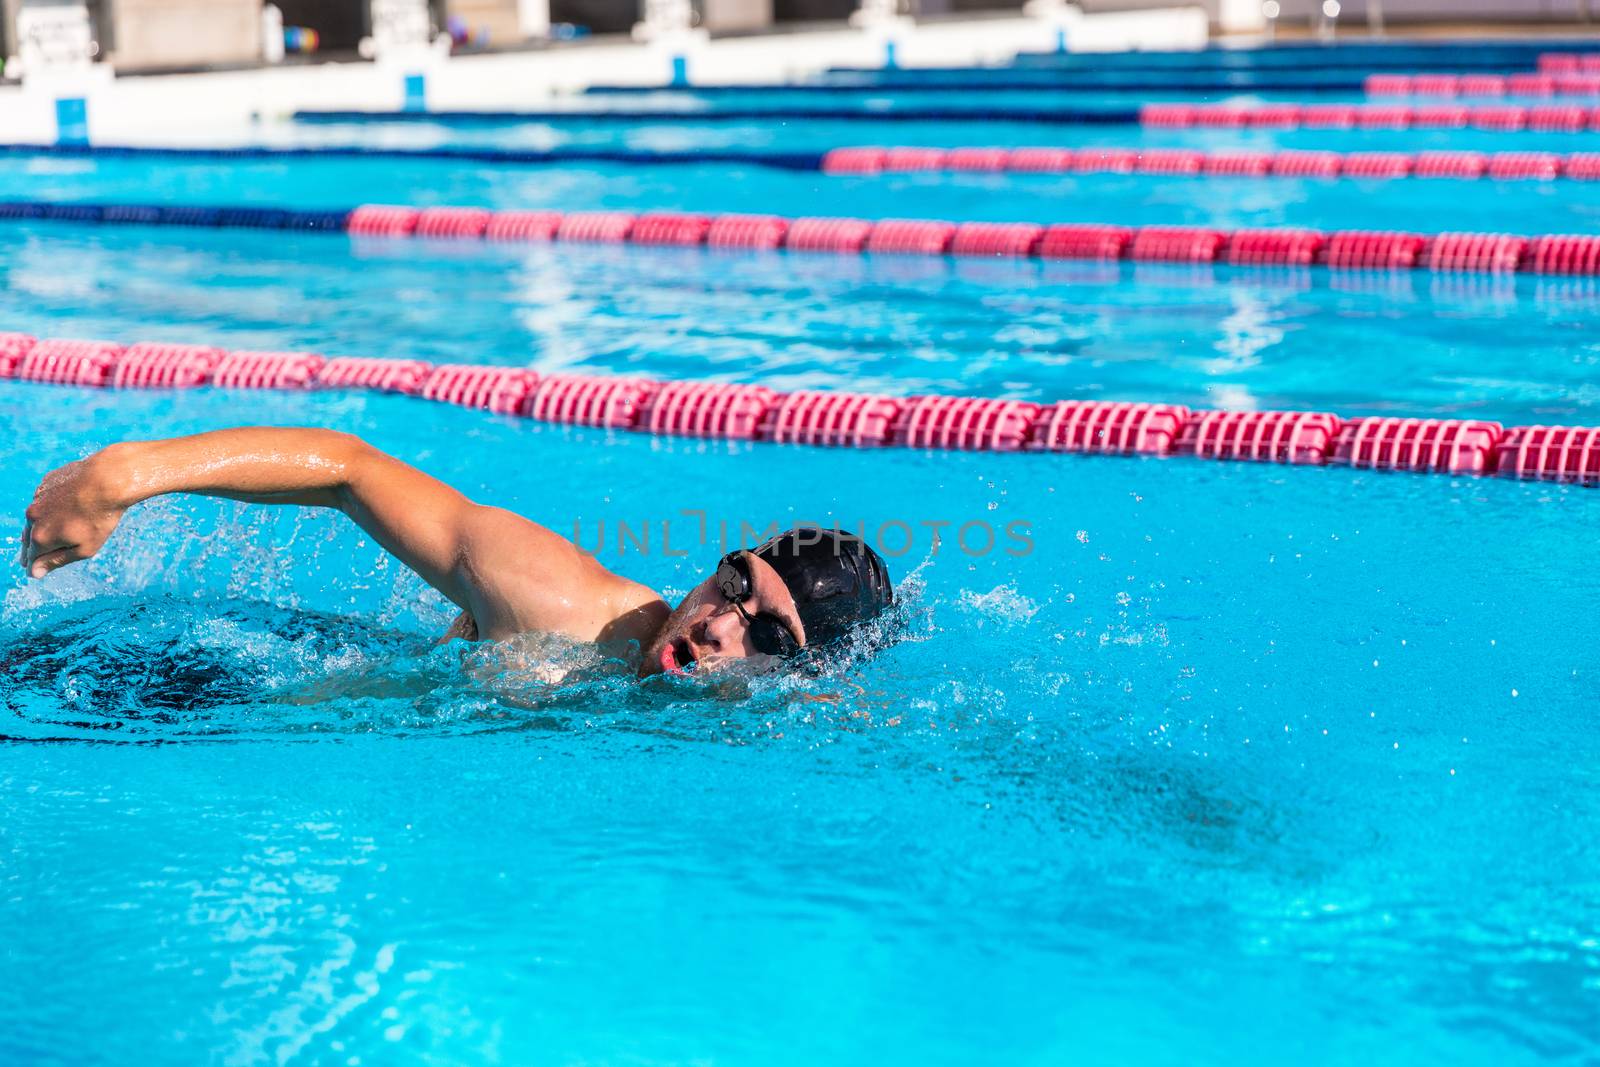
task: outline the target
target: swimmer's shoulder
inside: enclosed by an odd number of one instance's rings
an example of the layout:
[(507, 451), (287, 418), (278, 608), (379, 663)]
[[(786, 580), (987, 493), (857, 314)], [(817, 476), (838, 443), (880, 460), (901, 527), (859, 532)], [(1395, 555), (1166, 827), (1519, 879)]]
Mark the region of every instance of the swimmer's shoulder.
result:
[(672, 609), (657, 591), (641, 583), (607, 572), (615, 584), (608, 598), (610, 619), (595, 638), (603, 644), (624, 644), (636, 640), (641, 648), (649, 644), (670, 616)]
[(652, 640), (670, 614), (670, 607), (656, 591), (639, 583), (605, 571), (594, 578), (586, 605), (569, 604), (564, 618), (552, 618), (547, 610), (522, 615), (515, 623), (507, 620), (487, 631), (482, 630), (471, 611), (461, 612), (440, 640), (444, 642), (457, 639), (474, 642), (485, 638), (498, 641), (531, 633), (557, 634), (582, 641), (621, 646), (637, 641), (641, 648)]
[(512, 580), (498, 583), (491, 594), (483, 597), (478, 611), (463, 614), (472, 618), (458, 621), (448, 636), (499, 641), (530, 633), (553, 634), (584, 642), (623, 645), (635, 640), (642, 646), (654, 637), (670, 614), (670, 608), (655, 589), (611, 572), (590, 555), (567, 563), (572, 569), (555, 581), (544, 566), (532, 566)]
[(474, 620), (470, 632), (464, 624), (452, 630), (452, 637), (474, 632), (479, 639), (501, 641), (524, 634), (553, 634), (580, 641), (641, 640), (653, 635), (671, 611), (655, 590), (612, 572), (595, 556), (543, 526), (503, 508), (477, 508), (469, 539), (459, 560), (468, 601), (461, 605)]

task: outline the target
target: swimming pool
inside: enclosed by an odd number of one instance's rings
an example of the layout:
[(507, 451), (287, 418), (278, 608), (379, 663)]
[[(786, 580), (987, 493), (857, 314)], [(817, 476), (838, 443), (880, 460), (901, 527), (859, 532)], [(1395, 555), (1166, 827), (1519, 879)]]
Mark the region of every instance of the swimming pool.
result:
[[(0, 1060), (77, 1063), (138, 1046), (151, 1062), (883, 1062), (1589, 1062), (1600, 995), (1593, 706), (1594, 492), (1544, 483), (1158, 459), (781, 447), (564, 428), (376, 393), (90, 390), (2, 381), (4, 538), (43, 470), (105, 441), (250, 423), (323, 425), (354, 431), (473, 494), (572, 533), (625, 573), (681, 594), (718, 553), (697, 531), (808, 520), (884, 529), (903, 603), (892, 648), (826, 679), (712, 688), (670, 679), (642, 685), (579, 650), (536, 645), (520, 671), (431, 646), (446, 606), (341, 520), (206, 501), (164, 501), (135, 512), (102, 558), (31, 585), (14, 575), (0, 607), (0, 873), (7, 947), (0, 970)], [(58, 336), (141, 338), (834, 389), (1111, 399), (1595, 424), (1599, 297), (1592, 280), (825, 256), (559, 245), (487, 247), (304, 234), (2, 222), (0, 327)], [(1599, 192), (1577, 183), (1225, 182), (1118, 175), (1030, 181), (926, 175), (838, 178), (729, 167), (490, 167), (384, 161), (187, 163), (6, 157), (0, 164), (13, 197), (344, 205), (364, 201), (1062, 220), (1592, 231)], [(1024, 523), (1027, 551), (969, 551), (955, 529)], [(894, 144), (900, 126), (856, 132)]]

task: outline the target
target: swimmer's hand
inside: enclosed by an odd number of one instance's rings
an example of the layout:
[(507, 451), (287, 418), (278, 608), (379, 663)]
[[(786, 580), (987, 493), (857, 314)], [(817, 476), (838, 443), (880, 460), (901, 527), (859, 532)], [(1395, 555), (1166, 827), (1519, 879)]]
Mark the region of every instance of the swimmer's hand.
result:
[(91, 557), (98, 552), (119, 522), (130, 503), (120, 499), (115, 473), (116, 452), (106, 450), (54, 470), (43, 478), (25, 515), (25, 526), (18, 561), (31, 578), (38, 579), (66, 564)]

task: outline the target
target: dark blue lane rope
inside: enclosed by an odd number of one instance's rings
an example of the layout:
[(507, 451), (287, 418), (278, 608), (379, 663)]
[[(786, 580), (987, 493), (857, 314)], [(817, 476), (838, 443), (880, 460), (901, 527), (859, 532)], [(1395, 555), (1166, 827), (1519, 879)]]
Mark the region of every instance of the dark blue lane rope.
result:
[[(898, 107), (881, 109), (795, 106), (760, 108), (722, 108), (688, 111), (615, 109), (535, 111), (473, 111), (301, 110), (292, 116), (298, 122), (339, 123), (382, 122), (468, 126), (531, 123), (584, 123), (617, 122), (637, 124), (653, 123), (679, 125), (779, 119), (825, 120), (829, 121), (977, 123), (1010, 122), (1057, 125), (1135, 125), (1140, 121), (1138, 108), (1079, 109), (997, 108), (950, 108)], [(694, 153), (696, 159), (705, 159), (707, 154)]]
[(231, 206), (108, 204), (76, 202), (0, 201), (0, 219), (40, 220), (116, 224), (243, 228), (344, 232), (352, 210), (300, 210)]
[(1193, 94), (1228, 92), (1358, 93), (1364, 90), (1364, 74), (1333, 76), (1316, 74), (1263, 76), (1249, 72), (1219, 72), (1205, 78), (1186, 72), (1181, 77), (1137, 76), (1098, 76), (1084, 72), (1067, 80), (1045, 71), (1046, 77), (1028, 77), (1029, 72), (1011, 73), (1005, 78), (997, 71), (967, 76), (907, 74), (838, 73), (831, 80), (815, 82), (696, 86), (666, 89), (660, 86), (618, 85), (592, 85), (583, 91), (589, 95), (631, 96), (670, 92), (699, 98), (752, 97), (793, 94), (797, 96), (889, 92), (945, 93), (956, 92), (1020, 92), (1094, 95), (1110, 92), (1177, 92)]
[[(1022, 52), (1000, 70), (1113, 71), (1159, 72), (1180, 69), (1190, 72), (1210, 70), (1270, 71), (1312, 67), (1323, 71), (1353, 69), (1366, 73), (1419, 71), (1430, 73), (1493, 71), (1506, 73), (1533, 69), (1540, 54), (1548, 52), (1592, 53), (1600, 50), (1600, 42), (1593, 37), (1481, 42), (1344, 42), (1333, 44), (1315, 41), (1281, 42), (1273, 45), (1242, 48), (1212, 45), (1200, 50), (1170, 50), (1106, 53), (1042, 51)], [(903, 74), (943, 70), (973, 70), (969, 67), (918, 67), (899, 70)], [(838, 67), (832, 69), (879, 71), (883, 68)]]
[[(912, 88), (918, 78), (963, 77), (976, 81), (989, 77), (1060, 79), (1060, 89), (1069, 87), (1067, 80), (1142, 76), (1150, 80), (1165, 77), (1191, 80), (1232, 75), (1251, 77), (1281, 77), (1300, 66), (1314, 66), (1329, 76), (1357, 77), (1373, 73), (1517, 73), (1533, 71), (1536, 57), (1474, 59), (1441, 58), (1385, 61), (1353, 60), (1336, 61), (1313, 55), (1298, 56), (1291, 62), (1263, 64), (1231, 64), (1225, 61), (1194, 65), (1154, 61), (1146, 53), (1131, 53), (1144, 61), (1135, 63), (1097, 64), (1085, 62), (1081, 56), (1043, 53), (1020, 53), (1012, 63), (1003, 67), (974, 69), (956, 66), (901, 68), (894, 72), (895, 79), (907, 82), (901, 88)], [(825, 74), (839, 76), (874, 76), (884, 71), (882, 67), (842, 65), (828, 68)], [(1094, 87), (1100, 89), (1120, 87), (1109, 81)], [(1043, 81), (1037, 87), (1057, 87), (1053, 81)], [(1173, 84), (1161, 81), (1162, 88)]]
[(823, 152), (684, 151), (680, 152), (652, 152), (621, 149), (566, 148), (533, 150), (463, 147), (435, 147), (415, 149), (347, 145), (290, 147), (249, 146), (216, 148), (109, 145), (29, 144), (0, 144), (0, 154), (127, 158), (146, 157), (203, 160), (258, 160), (338, 158), (464, 161), (505, 165), (552, 165), (572, 163), (611, 163), (653, 165), (687, 165), (714, 164), (751, 165), (788, 170), (814, 171), (820, 168)]

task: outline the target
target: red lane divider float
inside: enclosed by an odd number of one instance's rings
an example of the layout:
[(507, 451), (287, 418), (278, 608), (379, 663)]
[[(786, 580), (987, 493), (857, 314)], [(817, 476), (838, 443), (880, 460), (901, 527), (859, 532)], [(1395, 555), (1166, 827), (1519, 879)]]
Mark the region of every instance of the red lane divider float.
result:
[(1128, 148), (1093, 148), (1079, 150), (1072, 156), (1072, 170), (1090, 173), (1106, 172), (1113, 173), (1130, 173), (1136, 170), (1141, 155), (1137, 150)]
[(346, 231), (353, 234), (390, 237), (410, 235), (415, 232), (421, 213), (418, 209), (400, 206), (382, 205), (363, 205), (353, 210), (346, 223)]
[(830, 218), (801, 218), (790, 221), (783, 245), (788, 250), (845, 253), (859, 253), (863, 251), (867, 240), (873, 229), (873, 224), (864, 219)]
[(663, 383), (646, 397), (640, 409), (638, 427), (654, 434), (751, 440), (755, 439), (767, 412), (776, 402), (778, 394), (761, 386), (698, 382)]
[(35, 336), (23, 333), (8, 332), (0, 334), (0, 379), (17, 377), (16, 370), (23, 357), (27, 355), (38, 343)]
[[(1287, 150), (1272, 152), (1227, 150), (1208, 153), (1193, 149), (1104, 147), (1072, 150), (1043, 148), (975, 148), (919, 149), (923, 172), (1058, 173), (1130, 173), (1170, 176), (1298, 177), (1388, 179), (1408, 177), (1511, 180), (1600, 180), (1600, 154), (1507, 152), (1488, 154), (1472, 152), (1314, 152)], [(822, 172), (832, 175), (880, 175), (892, 169), (880, 164), (884, 156), (895, 149), (852, 147), (833, 149), (823, 157)], [(1584, 129), (1585, 114), (1582, 109), (1559, 109), (1561, 125), (1538, 128)], [(1515, 128), (1526, 119), (1514, 112), (1485, 118)], [(373, 232), (365, 215), (359, 221), (352, 215), (352, 232)], [(987, 165), (980, 168), (964, 163), (974, 153), (981, 154)], [(1405, 125), (1401, 115), (1387, 115), (1389, 124)]]
[(1081, 452), (1104, 454), (1165, 454), (1170, 452), (1190, 415), (1189, 410), (1183, 406), (1141, 403), (1063, 401), (1040, 410), (1028, 446), (1034, 450)]
[(321, 355), (302, 352), (250, 351), (234, 351), (226, 354), (213, 371), (209, 384), (217, 387), (232, 388), (307, 389), (327, 361)]
[(691, 214), (661, 213), (648, 213), (639, 216), (634, 223), (629, 238), (633, 243), (678, 246), (697, 246), (706, 243), (711, 220), (707, 216)]
[(777, 403), (764, 416), (758, 434), (761, 440), (783, 443), (869, 448), (889, 445), (905, 401), (895, 398), (849, 393), (799, 392), (779, 397)]
[(636, 216), (627, 212), (597, 211), (569, 213), (561, 218), (557, 231), (557, 238), (561, 241), (611, 244), (623, 242), (628, 239), (635, 226)]
[(1523, 238), (1512, 235), (1496, 234), (1449, 233), (1437, 235), (1424, 250), (1426, 268), (1435, 271), (1459, 271), (1500, 273), (1515, 270), (1526, 251), (1528, 242)]
[(886, 253), (942, 255), (947, 252), (956, 230), (956, 224), (932, 220), (890, 220), (878, 221), (872, 228), (867, 239), (865, 250), (870, 253)]
[(1552, 235), (1535, 239), (1529, 246), (1523, 260), (1524, 269), (1543, 274), (1600, 274), (1600, 239), (1569, 236)]
[(511, 242), (548, 241), (555, 239), (563, 218), (561, 213), (553, 211), (501, 211), (493, 213), (483, 235), (486, 240)]
[(1069, 171), (1075, 157), (1069, 150), (1060, 148), (1022, 147), (1008, 150), (1006, 155), (1007, 169), (1014, 172), (1035, 173), (1059, 173)]
[(1227, 176), (1266, 177), (1272, 174), (1274, 157), (1272, 153), (1256, 151), (1220, 151), (1205, 155), (1203, 162), (1202, 172), (1208, 176)]
[[(232, 352), (211, 346), (142, 342), (125, 348), (111, 341), (40, 340), (24, 333), (0, 333), (0, 379), (103, 388), (359, 389), (405, 395), (544, 422), (658, 434), (821, 446), (1189, 457), (1457, 475), (1488, 475), (1600, 485), (1600, 427), (1545, 426), (1505, 427), (1493, 421), (1380, 417), (1346, 419), (1327, 412), (1192, 410), (1180, 405), (1072, 400), (1046, 404), (1012, 400), (927, 395), (906, 397), (810, 391), (783, 393), (763, 386), (535, 372), (525, 368), (430, 363), (404, 359), (327, 358), (306, 352)], [(1273, 255), (1301, 255), (1309, 232), (1295, 245), (1273, 247)]]
[(1173, 449), (1176, 453), (1204, 458), (1264, 461), (1298, 464), (1327, 464), (1330, 444), (1340, 425), (1339, 417), (1327, 413), (1276, 411), (1209, 411), (1194, 413), (1185, 423)]
[(1094, 224), (1059, 224), (1046, 227), (1035, 249), (1038, 256), (1047, 259), (1071, 259), (1116, 260), (1122, 257), (1134, 234), (1133, 228), (1112, 225)]
[(1600, 53), (1565, 53), (1553, 52), (1540, 54), (1536, 66), (1539, 72), (1552, 74), (1591, 73), (1600, 74)]
[(1482, 474), (1495, 471), (1497, 459), (1496, 447), (1505, 433), (1502, 425), (1494, 422), (1376, 417), (1348, 421), (1339, 429), (1332, 462), (1374, 470), (1402, 470), (1423, 473)]
[(1337, 153), (1329, 151), (1297, 150), (1286, 150), (1272, 155), (1271, 174), (1276, 177), (1301, 177), (1334, 178), (1339, 177), (1343, 168), (1343, 157)]
[(316, 373), (315, 384), (318, 388), (364, 389), (415, 394), (433, 369), (431, 364), (419, 360), (355, 358), (344, 357), (327, 360)]
[(789, 221), (778, 216), (760, 215), (723, 215), (713, 218), (707, 230), (706, 245), (716, 248), (738, 248), (774, 250), (782, 246), (789, 229)]
[(1226, 248), (1227, 263), (1243, 266), (1308, 266), (1315, 263), (1327, 241), (1326, 235), (1314, 230), (1242, 230), (1233, 232)]
[(1038, 416), (1039, 405), (1027, 402), (947, 396), (917, 396), (906, 399), (891, 431), (890, 440), (896, 445), (915, 448), (990, 451), (1019, 451), (1027, 445), (1032, 427)]
[(955, 228), (949, 250), (952, 255), (1015, 258), (1033, 255), (1046, 229), (1041, 225), (1029, 223), (963, 223)]
[(520, 412), (534, 386), (536, 378), (533, 372), (524, 369), (495, 366), (461, 365), (440, 365), (434, 367), (416, 388), (416, 396), (507, 415)]
[(113, 364), (108, 384), (115, 388), (138, 387), (180, 388), (197, 386), (207, 381), (226, 354), (221, 348), (183, 344), (165, 344), (142, 342), (127, 348)]
[(1175, 103), (1155, 103), (1142, 106), (1139, 117), (1142, 125), (1165, 128), (1295, 128), (1320, 129), (1449, 128), (1473, 127), (1499, 131), (1534, 130), (1552, 132), (1600, 129), (1600, 108), (1576, 105), (1483, 105), (1475, 106), (1424, 104), (1322, 104), (1202, 105)]
[(418, 236), (450, 239), (477, 238), (484, 236), (493, 215), (487, 209), (469, 208), (437, 207), (424, 209), (418, 214), (413, 232)]
[(1005, 149), (982, 147), (965, 147), (948, 150), (942, 162), (945, 170), (984, 172), (1005, 170), (1010, 162), (1011, 153)]
[(557, 374), (540, 376), (520, 414), (542, 421), (616, 429), (632, 429), (638, 424), (645, 401), (661, 388), (661, 383), (644, 379)]
[(103, 386), (109, 383), (114, 366), (124, 354), (123, 347), (112, 342), (85, 340), (47, 340), (39, 341), (19, 357), (14, 373), (18, 379), (44, 383), (96, 386)]
[(1509, 428), (1500, 440), (1496, 455), (1497, 470), (1504, 476), (1574, 482), (1586, 485), (1600, 484), (1600, 427), (1539, 426)]
[(1580, 68), (1568, 70), (1545, 70), (1507, 75), (1487, 74), (1372, 74), (1365, 79), (1364, 88), (1368, 96), (1507, 97), (1595, 96), (1600, 93), (1600, 70), (1586, 71)]
[(1215, 261), (1218, 253), (1229, 241), (1229, 235), (1217, 230), (1195, 227), (1146, 226), (1136, 229), (1127, 256), (1134, 261), (1159, 262), (1210, 263)]
[(1427, 242), (1421, 235), (1389, 231), (1340, 231), (1331, 235), (1323, 251), (1324, 263), (1333, 268), (1368, 270), (1377, 269), (1410, 269), (1417, 266)]
[[(741, 215), (716, 216), (664, 213), (585, 212), (561, 216), (551, 212), (511, 212), (512, 220), (502, 227), (498, 213), (455, 228), (465, 239), (618, 243), (766, 249), (847, 254), (948, 255), (1002, 258), (1078, 259), (1247, 265), (1327, 266), (1338, 269), (1397, 269), (1574, 274), (1600, 274), (1600, 236), (1581, 235), (1423, 234), (1352, 231), (1319, 232), (1293, 228), (1226, 231), (1202, 227), (1147, 226), (1134, 228), (1100, 224), (966, 223), (915, 219), (799, 218)], [(392, 238), (420, 234), (413, 212), (386, 206), (364, 206), (351, 213), (362, 234)], [(1366, 152), (1349, 157), (1374, 174), (1392, 174), (1410, 167), (1409, 158)], [(1502, 170), (1534, 177), (1548, 172), (1551, 158), (1539, 153), (1521, 153), (1503, 163)], [(1296, 153), (1291, 161), (1311, 172), (1324, 164), (1321, 153)], [(1475, 165), (1469, 158), (1429, 164), (1469, 170)]]

